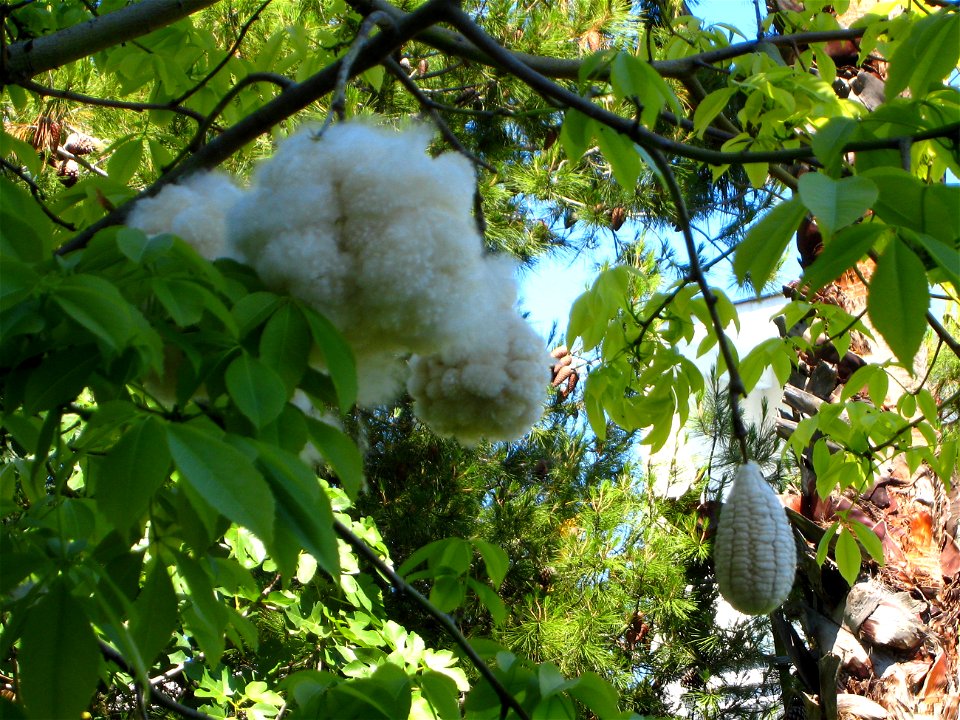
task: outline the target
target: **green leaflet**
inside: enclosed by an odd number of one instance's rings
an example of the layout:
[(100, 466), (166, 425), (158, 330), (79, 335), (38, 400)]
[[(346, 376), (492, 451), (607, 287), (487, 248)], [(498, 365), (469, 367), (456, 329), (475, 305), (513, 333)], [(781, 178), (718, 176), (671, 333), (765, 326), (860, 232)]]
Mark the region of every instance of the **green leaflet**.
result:
[(819, 227), (825, 235), (831, 235), (839, 229), (850, 225), (862, 217), (878, 197), (878, 188), (870, 179), (857, 176), (835, 180), (821, 173), (808, 173), (800, 177), (798, 184), (800, 200), (815, 216)]
[(63, 579), (57, 579), (49, 588), (46, 593), (30, 611), (24, 627), (18, 656), (19, 670), (19, 687), (22, 700), (33, 718), (76, 718), (86, 708), (96, 688), (99, 677), (100, 657), (95, 636), (84, 608), (72, 597)]
[(862, 560), (859, 547), (851, 532), (845, 528), (841, 528), (837, 540), (835, 548), (835, 558), (841, 574), (848, 585), (853, 586), (859, 574)]
[(758, 297), (780, 261), (789, 242), (806, 213), (806, 209), (798, 199), (794, 198), (775, 207), (751, 228), (743, 242), (737, 248), (734, 260), (734, 270), (738, 280), (742, 283), (749, 279)]
[(870, 283), (867, 307), (870, 320), (901, 362), (908, 368), (912, 368), (914, 357), (920, 346), (926, 329), (925, 314), (929, 305), (929, 291), (925, 269), (917, 256), (900, 239), (894, 239), (880, 258)]
[(274, 514), (275, 502), (269, 486), (244, 453), (224, 441), (221, 437), (192, 425), (170, 424), (167, 428), (167, 442), (175, 464), (183, 479), (206, 501), (228, 518), (254, 532), (260, 539), (269, 544), (273, 537)]
[(277, 419), (283, 411), (287, 401), (287, 389), (283, 381), (273, 369), (244, 352), (229, 364), (224, 376), (228, 392), (239, 410), (259, 429)]
[(95, 494), (101, 511), (120, 530), (127, 531), (137, 524), (154, 494), (167, 478), (171, 459), (165, 440), (164, 428), (157, 418), (146, 417), (129, 428), (102, 461), (96, 474)]

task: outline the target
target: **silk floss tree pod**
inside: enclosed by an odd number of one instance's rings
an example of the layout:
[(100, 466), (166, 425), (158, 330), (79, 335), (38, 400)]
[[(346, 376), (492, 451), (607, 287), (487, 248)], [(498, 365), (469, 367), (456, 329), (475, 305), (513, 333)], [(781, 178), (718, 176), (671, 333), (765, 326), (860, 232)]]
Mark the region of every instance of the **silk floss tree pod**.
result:
[(714, 546), (715, 569), (721, 595), (738, 611), (752, 615), (767, 614), (782, 604), (792, 588), (796, 569), (796, 550), (790, 525), (777, 495), (765, 480), (758, 465), (751, 460), (739, 467), (730, 492), (721, 511)]

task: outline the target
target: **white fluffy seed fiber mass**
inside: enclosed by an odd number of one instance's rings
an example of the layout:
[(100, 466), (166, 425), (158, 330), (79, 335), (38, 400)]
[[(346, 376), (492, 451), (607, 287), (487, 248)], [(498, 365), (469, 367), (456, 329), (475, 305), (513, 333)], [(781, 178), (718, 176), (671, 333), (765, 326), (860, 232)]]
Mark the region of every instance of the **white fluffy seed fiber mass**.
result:
[(199, 254), (208, 260), (234, 256), (228, 247), (226, 215), (244, 193), (227, 175), (214, 172), (195, 174), (180, 184), (166, 186), (154, 197), (144, 199), (136, 203), (127, 221), (127, 225), (141, 230), (150, 235), (171, 233), (180, 237), (196, 249)]
[[(452, 152), (432, 159), (427, 153), (431, 134), (423, 127), (400, 133), (361, 122), (335, 124), (318, 137), (313, 128), (302, 129), (281, 143), (275, 154), (256, 169), (249, 190), (243, 192), (220, 174), (202, 174), (137, 204), (129, 223), (149, 233), (175, 232), (209, 258), (232, 257), (252, 265), (269, 288), (294, 295), (326, 315), (344, 335), (357, 356), (359, 401), (367, 407), (396, 399), (406, 380), (419, 416), (437, 432), (471, 444), (481, 439), (512, 440), (521, 437), (540, 418), (550, 363), (541, 338), (517, 315), (513, 262), (486, 255), (472, 213), (475, 179), (470, 161)], [(408, 368), (401, 358), (414, 352)]]
[(490, 318), (486, 334), (476, 333), (477, 343), (453, 346), (433, 355), (412, 357), (408, 390), (415, 400), (414, 412), (439, 434), (453, 437), (466, 444), (475, 444), (484, 438), (491, 440), (513, 440), (525, 434), (541, 415), (545, 381), (545, 353), (541, 340), (527, 323), (515, 314), (503, 313)]

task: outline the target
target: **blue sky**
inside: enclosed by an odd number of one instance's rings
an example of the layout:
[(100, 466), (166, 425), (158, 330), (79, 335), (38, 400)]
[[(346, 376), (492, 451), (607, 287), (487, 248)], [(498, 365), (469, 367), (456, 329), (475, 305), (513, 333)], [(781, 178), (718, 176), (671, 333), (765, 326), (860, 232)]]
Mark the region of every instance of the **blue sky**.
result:
[[(598, 236), (599, 244), (598, 249), (574, 255), (570, 253), (555, 256), (521, 272), (520, 279), (520, 306), (522, 311), (529, 314), (528, 319), (545, 339), (556, 322), (561, 335), (565, 330), (570, 308), (575, 300), (592, 281), (601, 265), (612, 258), (614, 251), (614, 239), (611, 231), (604, 231)], [(739, 28), (750, 37), (755, 34), (756, 18), (754, 3), (750, 0), (699, 1), (693, 11), (708, 23), (726, 23)], [(632, 222), (624, 225), (618, 233), (622, 238), (631, 239), (637, 233), (642, 233), (644, 229)], [(683, 243), (678, 233), (667, 233), (663, 237), (679, 249)], [(660, 246), (660, 236), (649, 232), (647, 236), (652, 249)], [(761, 8), (765, 15), (765, 7), (762, 3)], [(726, 283), (719, 283), (723, 289)]]

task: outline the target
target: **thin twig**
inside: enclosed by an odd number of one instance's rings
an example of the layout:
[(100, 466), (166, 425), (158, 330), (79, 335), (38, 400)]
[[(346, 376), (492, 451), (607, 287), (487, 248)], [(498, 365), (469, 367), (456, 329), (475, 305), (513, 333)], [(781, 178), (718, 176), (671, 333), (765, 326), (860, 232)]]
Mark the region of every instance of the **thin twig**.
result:
[(198, 91), (204, 86), (218, 73), (223, 69), (239, 48), (245, 36), (255, 22), (264, 10), (268, 7), (272, 0), (265, 0), (241, 28), (236, 39), (230, 48), (218, 64), (202, 79), (195, 85), (180, 96), (170, 101), (172, 104), (179, 105)]
[(54, 97), (77, 102), (89, 105), (134, 111), (139, 112), (155, 110), (172, 112), (189, 117), (199, 122), (203, 121), (205, 115), (195, 110), (180, 106), (178, 102), (174, 101), (170, 103), (156, 103), (125, 101), (91, 96), (76, 92), (43, 86), (30, 80), (19, 83), (20, 87), (43, 96)]
[(45, 205), (43, 192), (31, 177), (13, 164), (3, 158), (0, 158), (0, 165), (13, 173), (27, 185), (34, 199), (39, 206), (43, 213), (55, 223), (72, 232), (76, 232), (76, 226), (60, 218), (51, 210)]
[(363, 20), (357, 34), (348, 51), (343, 57), (338, 71), (336, 83), (329, 111), (317, 135), (323, 134), (333, 121), (334, 117), (341, 121), (345, 118), (346, 88), (352, 73), (353, 66), (369, 35), (376, 25), (392, 25), (394, 21), (389, 14), (377, 11), (366, 16)]
[(510, 708), (523, 720), (529, 720), (529, 716), (517, 700), (503, 685), (489, 667), (477, 653), (449, 616), (441, 612), (425, 597), (407, 582), (360, 538), (339, 521), (335, 520), (334, 527), (336, 534), (349, 545), (387, 579), (398, 593), (410, 597), (441, 625), (443, 629), (460, 648), (479, 672), (497, 694), (504, 709)]
[(656, 150), (651, 150), (650, 154), (664, 179), (678, 215), (678, 223), (681, 229), (690, 262), (690, 273), (694, 276), (704, 298), (718, 342), (720, 352), (725, 362), (729, 379), (728, 388), (733, 436), (738, 441), (744, 463), (750, 460), (747, 445), (748, 432), (743, 417), (740, 401), (741, 397), (746, 397), (745, 385), (740, 375), (730, 342), (726, 335), (717, 308), (718, 298), (713, 292), (703, 272), (690, 226), (690, 218), (682, 192), (670, 165), (662, 153)]
[(164, 174), (177, 166), (181, 161), (191, 153), (196, 151), (202, 146), (204, 138), (207, 132), (213, 125), (214, 121), (240, 92), (254, 83), (265, 82), (271, 83), (285, 89), (295, 85), (294, 81), (279, 74), (268, 72), (257, 72), (249, 74), (233, 85), (206, 117), (202, 118), (200, 124), (191, 140), (163, 170)]
[(392, 58), (386, 58), (384, 64), (398, 79), (422, 106), (429, 115), (445, 140), (458, 152), (466, 157), (473, 163), (493, 173), (497, 169), (490, 164), (469, 151), (459, 140), (439, 113), (437, 104), (425, 96), (417, 84), (404, 70), (397, 61)]
[[(211, 716), (177, 702), (155, 688), (150, 688), (150, 700), (164, 708), (192, 720), (214, 720)], [(98, 641), (100, 651), (104, 658), (120, 667), (125, 672), (131, 675), (136, 674), (129, 664), (117, 650), (102, 641)]]

